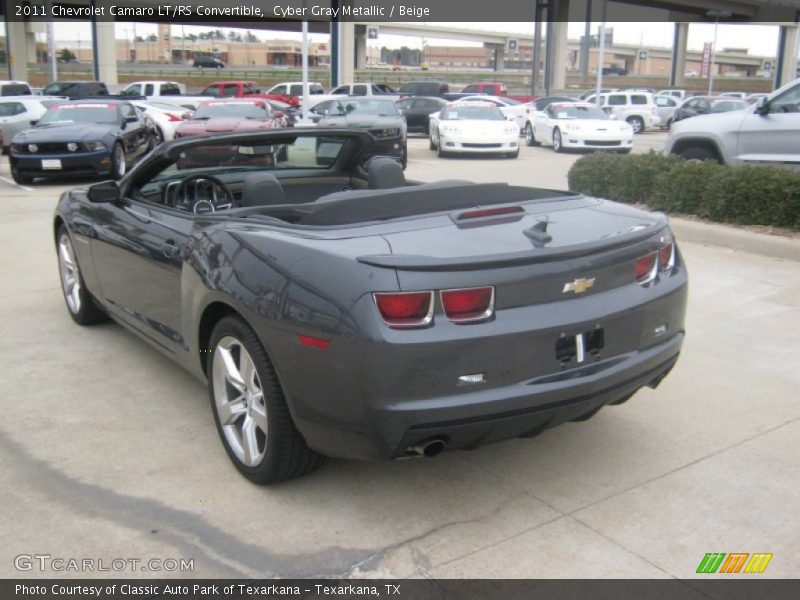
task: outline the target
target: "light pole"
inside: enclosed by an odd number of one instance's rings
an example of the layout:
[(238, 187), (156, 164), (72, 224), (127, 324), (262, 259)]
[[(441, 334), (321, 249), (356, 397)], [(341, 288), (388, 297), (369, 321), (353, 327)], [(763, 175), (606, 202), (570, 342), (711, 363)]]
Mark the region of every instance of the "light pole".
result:
[(714, 65), (716, 60), (716, 50), (718, 26), (720, 18), (725, 19), (732, 17), (732, 12), (722, 10), (710, 10), (706, 12), (706, 16), (715, 19), (714, 34), (710, 64), (708, 95), (712, 95), (715, 69)]
[(602, 21), (599, 30), (599, 43), (596, 86), (595, 102), (599, 107), (601, 103), (602, 75), (604, 61), (605, 45), (605, 26), (607, 10), (607, 0), (603, 0), (602, 17)]

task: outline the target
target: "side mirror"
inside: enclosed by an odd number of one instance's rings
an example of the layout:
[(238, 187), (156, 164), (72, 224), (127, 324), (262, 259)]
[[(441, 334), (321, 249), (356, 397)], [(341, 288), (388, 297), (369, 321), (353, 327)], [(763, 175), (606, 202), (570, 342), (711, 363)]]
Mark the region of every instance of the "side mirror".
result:
[(30, 123), (31, 126), (35, 126), (38, 122), (38, 120), (34, 119), (35, 120), (31, 120)]
[(756, 107), (756, 111), (759, 115), (764, 116), (769, 114), (770, 108), (770, 102), (767, 97), (761, 97), (757, 102)]
[(93, 185), (88, 188), (87, 195), (90, 202), (95, 203), (111, 203), (119, 201), (120, 197), (120, 192), (119, 187), (116, 181), (109, 180), (99, 183)]

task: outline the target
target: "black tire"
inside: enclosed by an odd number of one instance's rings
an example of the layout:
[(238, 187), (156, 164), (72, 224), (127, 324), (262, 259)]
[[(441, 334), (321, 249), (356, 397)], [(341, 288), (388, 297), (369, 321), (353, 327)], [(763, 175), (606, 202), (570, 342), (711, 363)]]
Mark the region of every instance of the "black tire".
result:
[(433, 137), (432, 136), (430, 130), (428, 131), (429, 141), (429, 149), (432, 150), (436, 150), (436, 146), (434, 143)]
[(719, 162), (718, 157), (710, 150), (701, 146), (696, 146), (692, 147), (689, 147), (678, 154), (685, 160), (689, 162), (704, 162), (710, 160)]
[(555, 152), (560, 153), (564, 152), (560, 130), (559, 128), (555, 128), (553, 132), (553, 148)]
[[(317, 469), (324, 461), (324, 457), (308, 448), (302, 436), (295, 427), (285, 400), (285, 396), (272, 364), (263, 346), (254, 331), (239, 316), (229, 316), (222, 319), (213, 330), (208, 350), (207, 373), (211, 406), (218, 432), (228, 455), (238, 470), (249, 480), (260, 485), (275, 483), (303, 476)], [(264, 440), (265, 447), (264, 456), (256, 466), (248, 466), (239, 459), (227, 439), (221, 424), (215, 397), (213, 373), (217, 347), (224, 338), (233, 338), (244, 347), (252, 360), (262, 390), (267, 419), (267, 434)]]
[(122, 178), (127, 170), (127, 166), (125, 160), (124, 150), (119, 142), (116, 142), (112, 150), (111, 171), (110, 175), (113, 179), (118, 180)]
[(161, 128), (157, 126), (156, 125), (155, 132), (155, 136), (152, 136), (156, 139), (155, 140), (154, 146), (159, 145), (165, 141), (165, 137), (163, 132)]
[(29, 176), (19, 174), (12, 170), (12, 177), (14, 181), (18, 184), (22, 185), (29, 184), (33, 182), (33, 178)]
[(629, 118), (625, 121), (630, 124), (633, 129), (634, 134), (639, 134), (645, 132), (645, 125), (643, 119), (640, 117), (634, 116)]
[(73, 281), (78, 287), (77, 293), (68, 298), (68, 286), (67, 279), (64, 275), (64, 257), (60, 254), (65, 251), (62, 247), (62, 243), (65, 239), (70, 248), (74, 248), (72, 240), (66, 227), (62, 225), (58, 228), (56, 240), (56, 247), (59, 263), (59, 271), (63, 295), (68, 312), (75, 323), (85, 326), (107, 321), (108, 317), (97, 305), (93, 296), (86, 288), (74, 250), (70, 250), (70, 259), (74, 266), (73, 275)]
[(506, 157), (510, 159), (517, 159), (519, 156), (520, 151), (519, 148), (515, 151), (517, 152), (512, 152), (507, 154)]
[(526, 143), (527, 146), (534, 147), (542, 145), (535, 138), (535, 133), (529, 121), (523, 130)]
[(437, 155), (439, 158), (443, 158), (447, 156), (447, 152), (445, 152), (442, 148), (442, 143), (440, 137), (440, 136), (437, 131), (436, 142), (436, 147)]

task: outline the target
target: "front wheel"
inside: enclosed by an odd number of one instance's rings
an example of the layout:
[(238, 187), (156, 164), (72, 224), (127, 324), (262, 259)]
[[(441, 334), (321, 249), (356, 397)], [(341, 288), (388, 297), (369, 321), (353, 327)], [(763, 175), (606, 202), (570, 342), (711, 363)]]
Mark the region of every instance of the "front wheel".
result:
[(57, 233), (57, 252), (60, 278), (64, 297), (71, 318), (80, 325), (90, 325), (107, 320), (107, 316), (98, 308), (92, 296), (85, 286), (78, 264), (70, 236), (65, 226), (61, 224)]
[(639, 117), (631, 117), (626, 121), (631, 125), (634, 134), (638, 134), (642, 133), (645, 129), (644, 121)]
[(562, 137), (559, 129), (557, 127), (553, 133), (553, 148), (555, 152), (559, 153), (563, 153)]
[(679, 153), (681, 157), (688, 162), (693, 163), (699, 163), (707, 161), (719, 161), (715, 154), (706, 148), (697, 146), (699, 147), (690, 147)]
[(15, 183), (22, 185), (28, 184), (32, 183), (33, 179), (32, 177), (19, 174), (12, 170), (12, 177)]
[(111, 175), (113, 179), (118, 180), (124, 176), (126, 172), (126, 163), (124, 151), (121, 144), (119, 142), (114, 145), (112, 152), (112, 158)]
[(272, 364), (254, 331), (238, 316), (229, 316), (221, 320), (214, 329), (211, 337), (207, 370), (211, 403), (218, 432), (228, 455), (238, 470), (250, 481), (264, 485), (294, 478), (310, 473), (323, 463), (323, 457), (309, 448), (295, 427), (286, 404), (283, 391)]
[(429, 129), (429, 149), (432, 150), (436, 150), (436, 145), (434, 137), (434, 131)]
[(529, 121), (526, 125), (524, 131), (524, 135), (527, 146), (539, 146), (540, 144), (535, 138), (535, 133), (532, 126)]

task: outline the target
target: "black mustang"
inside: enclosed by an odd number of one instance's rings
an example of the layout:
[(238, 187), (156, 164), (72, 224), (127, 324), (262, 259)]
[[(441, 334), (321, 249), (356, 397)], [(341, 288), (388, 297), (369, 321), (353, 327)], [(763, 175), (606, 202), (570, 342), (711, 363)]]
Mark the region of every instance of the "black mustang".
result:
[(52, 106), (33, 127), (19, 133), (13, 138), (10, 148), (10, 163), (12, 176), (17, 183), (30, 183), (35, 177), (92, 176), (108, 176), (118, 179), (124, 175), (128, 164), (133, 162), (156, 145), (157, 140), (153, 123), (127, 101), (117, 100), (94, 99), (68, 102)]
[(683, 342), (687, 273), (665, 217), (596, 198), (544, 189), (454, 181), (423, 184), (406, 180), (396, 160), (378, 157), (365, 161), (375, 140), (366, 132), (344, 129), (292, 129), (177, 140), (160, 146), (122, 179), (64, 193), (57, 206), (53, 228), (65, 301), (71, 317), (82, 326), (112, 317), (208, 384), (213, 411), (223, 445), (236, 467), (253, 482), (268, 483), (302, 475), (320, 464), (322, 455), (363, 459), (432, 456), (445, 449), (467, 449), (513, 437), (528, 437), (566, 421), (586, 419), (605, 405), (624, 402), (643, 386), (655, 387), (675, 364)]

